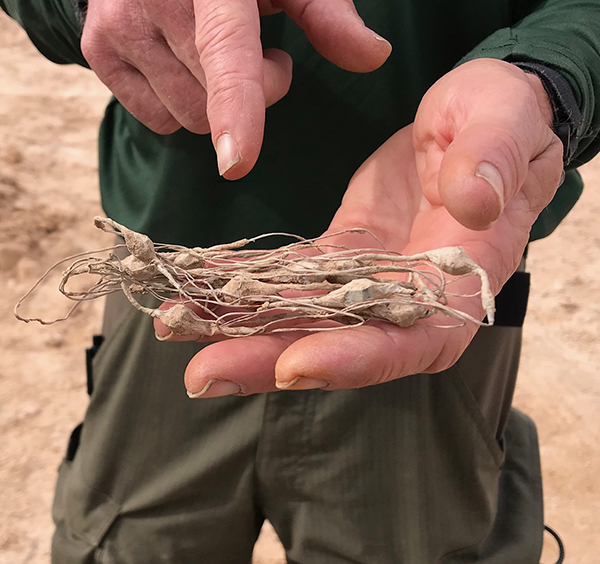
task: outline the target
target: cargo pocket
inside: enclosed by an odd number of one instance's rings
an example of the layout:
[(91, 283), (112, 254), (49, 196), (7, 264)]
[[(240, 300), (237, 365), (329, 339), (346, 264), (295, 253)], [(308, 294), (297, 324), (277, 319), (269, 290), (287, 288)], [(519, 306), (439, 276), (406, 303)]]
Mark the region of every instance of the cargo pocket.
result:
[(504, 462), (504, 451), (499, 440), (498, 441), (492, 428), (482, 415), (479, 405), (468, 387), (465, 383), (458, 370), (451, 368), (448, 372), (448, 379), (452, 384), (452, 388), (454, 392), (459, 399), (477, 434), (481, 438), (487, 449), (491, 460), (496, 467), (500, 469)]
[[(477, 404), (456, 369), (453, 367), (442, 373), (433, 375), (428, 379), (432, 397), (428, 414), (424, 412), (420, 419), (422, 426), (429, 429), (431, 453), (418, 452), (421, 456), (428, 455), (423, 464), (431, 475), (426, 483), (422, 485), (422, 498), (430, 507), (425, 514), (426, 545), (421, 554), (415, 553), (416, 558), (408, 558), (406, 562), (442, 562), (444, 555), (473, 546), (477, 546), (487, 538), (493, 526), (497, 514), (499, 480), (504, 460), (504, 453), (491, 428), (482, 416)], [(419, 475), (421, 480), (425, 477), (422, 470)], [(426, 434), (420, 442), (425, 444)]]
[(463, 564), (467, 562), (476, 562), (482, 564), (537, 564), (541, 557), (543, 537), (543, 498), (538, 439), (536, 429), (532, 419), (512, 408), (509, 416), (505, 431), (506, 452), (498, 486), (497, 509), (492, 529), (485, 539), (475, 545), (448, 553), (440, 560), (440, 564)]

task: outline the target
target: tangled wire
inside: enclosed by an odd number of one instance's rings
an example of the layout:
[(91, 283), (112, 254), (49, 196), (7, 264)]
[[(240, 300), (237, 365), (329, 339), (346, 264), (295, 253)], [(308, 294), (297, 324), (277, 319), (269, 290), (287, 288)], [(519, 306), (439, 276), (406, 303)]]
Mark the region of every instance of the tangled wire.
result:
[[(480, 297), (490, 325), (494, 318), (494, 301), (485, 271), (469, 258), (461, 247), (448, 247), (408, 256), (380, 249), (349, 249), (326, 240), (348, 233), (371, 233), (364, 229), (352, 229), (314, 239), (306, 239), (287, 234), (275, 233), (206, 248), (154, 244), (147, 236), (132, 231), (110, 219), (96, 217), (94, 222), (99, 229), (122, 236), (130, 255), (122, 260), (112, 252), (125, 245), (117, 245), (101, 251), (111, 251), (107, 257), (94, 257), (99, 251), (79, 254), (57, 263), (14, 306), (17, 319), (50, 324), (68, 318), (79, 303), (121, 290), (136, 309), (162, 321), (173, 333), (197, 338), (218, 336), (235, 337), (296, 330), (321, 331), (361, 325), (370, 320), (386, 321), (405, 328), (438, 312), (455, 319), (462, 326), (467, 320), (482, 325), (481, 321), (448, 305), (448, 285), (465, 276), (479, 276), (481, 284)], [(63, 273), (58, 290), (76, 303), (65, 317), (51, 321), (20, 317), (18, 310), (23, 302), (59, 263), (76, 259)], [(296, 241), (273, 250), (245, 249), (249, 244), (273, 235), (293, 237)], [(75, 275), (98, 275), (97, 281), (86, 291), (68, 291), (67, 284)], [(149, 308), (140, 304), (137, 297), (148, 293), (161, 301), (174, 303), (169, 309)]]

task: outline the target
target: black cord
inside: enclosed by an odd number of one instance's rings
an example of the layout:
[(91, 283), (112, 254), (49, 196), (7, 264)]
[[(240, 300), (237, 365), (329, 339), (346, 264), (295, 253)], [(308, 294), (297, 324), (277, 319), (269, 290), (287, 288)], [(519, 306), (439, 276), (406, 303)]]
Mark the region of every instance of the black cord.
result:
[(565, 551), (563, 543), (559, 536), (554, 530), (549, 527), (545, 525), (544, 529), (549, 532), (556, 541), (558, 545), (559, 549), (559, 558), (555, 564), (563, 564), (565, 556)]

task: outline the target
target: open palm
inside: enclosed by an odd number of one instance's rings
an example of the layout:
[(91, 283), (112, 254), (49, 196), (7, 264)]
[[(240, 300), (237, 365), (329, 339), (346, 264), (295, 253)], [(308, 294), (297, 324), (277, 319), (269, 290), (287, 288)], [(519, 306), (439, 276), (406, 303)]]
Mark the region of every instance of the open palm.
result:
[[(397, 132), (357, 170), (328, 231), (337, 232), (352, 227), (367, 227), (390, 250), (410, 254), (446, 246), (459, 245), (488, 272), (493, 291), (497, 293), (516, 268), (522, 256), (533, 222), (551, 199), (559, 183), (563, 149), (539, 110), (533, 91), (515, 67), (515, 89), (524, 93), (522, 102), (514, 105), (514, 92), (509, 91), (505, 109), (502, 104), (504, 92), (497, 94), (498, 100), (482, 95), (472, 85), (466, 92), (479, 94), (480, 106), (467, 100), (467, 112), (444, 102), (452, 85), (442, 83), (452, 72), (433, 87), (423, 101), (414, 124)], [(404, 329), (384, 322), (374, 322), (341, 331), (263, 335), (219, 342), (204, 348), (190, 363), (186, 372), (186, 386), (192, 396), (209, 397), (231, 393), (249, 394), (284, 389), (324, 388), (329, 390), (373, 385), (415, 373), (442, 371), (452, 365), (464, 351), (478, 328), (472, 323), (451, 330), (423, 324)], [(460, 84), (488, 69), (510, 85), (513, 71), (507, 63), (478, 61), (455, 70)], [(455, 298), (454, 306), (481, 320), (484, 314), (479, 298)], [(335, 242), (355, 249), (373, 244), (362, 235), (348, 234), (339, 236)], [(489, 84), (490, 76), (481, 76), (482, 83)], [(477, 289), (465, 282), (467, 292)], [(156, 325), (160, 334), (166, 328)]]

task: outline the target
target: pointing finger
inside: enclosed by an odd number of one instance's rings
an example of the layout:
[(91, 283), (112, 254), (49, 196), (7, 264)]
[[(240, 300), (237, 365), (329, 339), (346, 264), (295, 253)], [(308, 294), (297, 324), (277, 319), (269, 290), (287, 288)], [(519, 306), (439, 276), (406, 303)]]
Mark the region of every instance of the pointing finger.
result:
[(201, 64), (206, 75), (207, 113), (213, 140), (217, 153), (219, 171), (229, 179), (237, 179), (248, 173), (256, 162), (262, 142), (265, 116), (265, 98), (263, 88), (264, 75), (263, 54), (260, 39), (260, 23), (256, 0), (195, 0), (196, 34), (196, 44)]

